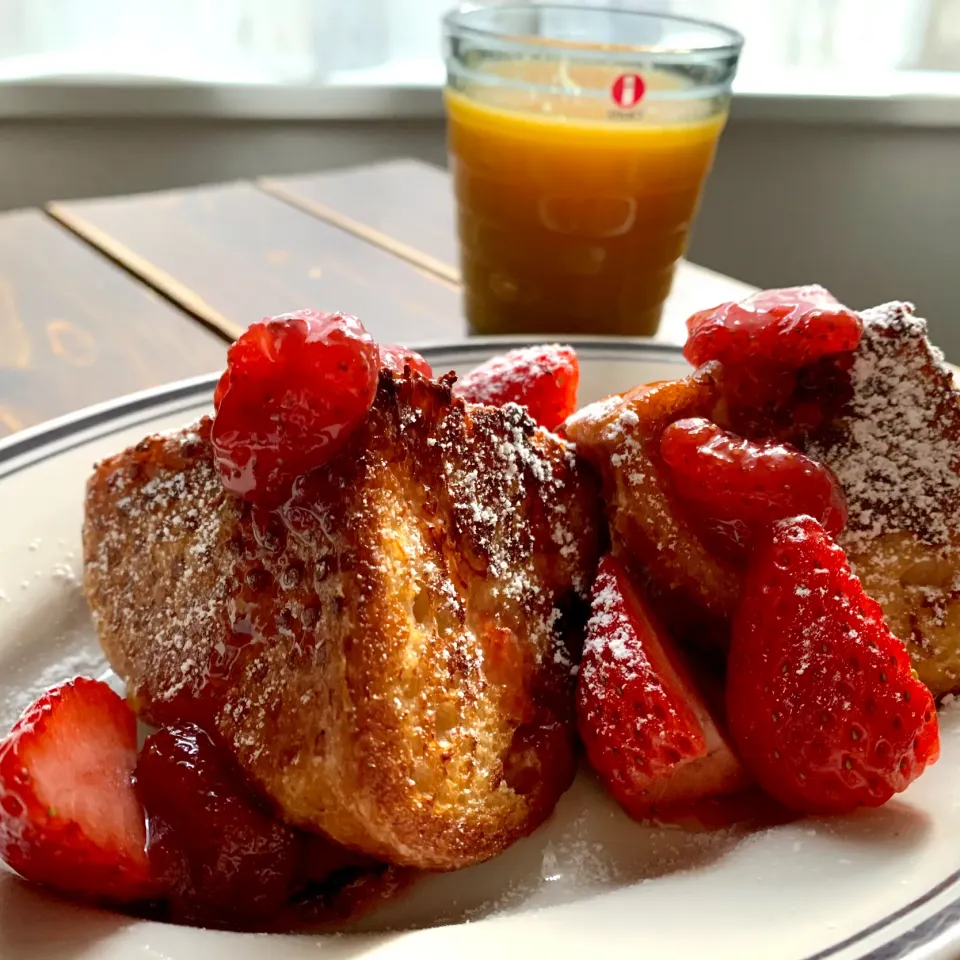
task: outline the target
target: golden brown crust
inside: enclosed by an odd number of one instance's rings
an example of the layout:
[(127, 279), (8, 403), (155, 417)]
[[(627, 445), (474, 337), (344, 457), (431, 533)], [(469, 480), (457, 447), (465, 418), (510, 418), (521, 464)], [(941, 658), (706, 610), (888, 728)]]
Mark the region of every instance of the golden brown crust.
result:
[(88, 486), (84, 533), (86, 590), (106, 654), (142, 716), (159, 723), (188, 718), (212, 727), (284, 818), (381, 860), (428, 869), (452, 869), (492, 856), (540, 824), (574, 776), (574, 745), (570, 670), (577, 657), (577, 592), (588, 588), (597, 553), (596, 489), (567, 444), (534, 426), (517, 406), (501, 410), (462, 404), (444, 384), (383, 375), (373, 411), (335, 463), (304, 478), (280, 512), (262, 513), (224, 493), (212, 465), (208, 421), (174, 436), (154, 437), (99, 465)]
[(716, 401), (716, 388), (711, 367), (706, 367), (681, 380), (647, 385), (586, 407), (571, 417), (564, 426), (565, 433), (576, 444), (578, 452), (596, 468), (603, 478), (603, 492), (614, 549), (640, 568), (639, 572), (657, 599), (670, 609), (660, 611), (676, 627), (676, 613), (684, 615), (692, 610), (719, 621), (729, 618), (738, 599), (740, 572), (706, 547), (673, 492), (659, 453), (659, 440), (666, 425), (682, 417), (703, 415)]
[(880, 604), (892, 632), (906, 644), (919, 677), (937, 697), (960, 690), (960, 552), (955, 548), (934, 548), (906, 530), (878, 537), (858, 552), (848, 554), (851, 563), (868, 594)]

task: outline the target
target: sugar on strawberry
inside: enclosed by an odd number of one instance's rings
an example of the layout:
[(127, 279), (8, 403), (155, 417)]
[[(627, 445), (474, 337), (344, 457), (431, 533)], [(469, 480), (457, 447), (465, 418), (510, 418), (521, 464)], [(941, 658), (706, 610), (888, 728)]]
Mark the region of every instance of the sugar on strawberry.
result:
[(741, 755), (765, 791), (787, 806), (804, 813), (844, 813), (860, 806), (878, 806), (909, 786), (939, 755), (938, 724), (932, 695), (913, 673), (905, 646), (888, 630), (880, 606), (865, 593), (841, 550), (813, 518), (799, 517), (776, 523), (750, 560), (740, 606), (733, 625), (726, 694), (730, 730)]
[(497, 355), (474, 369), (455, 383), (453, 393), (470, 402), (499, 406), (509, 403), (516, 403), (526, 407), (531, 418), (547, 429), (554, 430), (576, 409), (576, 400), (579, 381), (579, 362), (573, 347), (554, 344), (546, 344), (522, 348)]
[(146, 834), (144, 811), (136, 795), (132, 778), (137, 756), (136, 720), (126, 702), (103, 682), (80, 677), (49, 690), (25, 711), (0, 746), (0, 858), (25, 879), (83, 899), (111, 903), (126, 903), (152, 898), (161, 891), (152, 874), (145, 850)]
[(713, 545), (724, 552), (737, 557), (744, 556), (757, 535), (774, 521), (800, 515), (812, 515), (832, 534), (838, 534), (846, 524), (847, 512), (843, 489), (828, 467), (789, 445), (770, 441), (753, 442), (723, 430), (704, 418), (686, 418), (668, 425), (661, 436), (660, 449), (675, 490), (694, 515)]
[(428, 378), (433, 378), (433, 372), (429, 363), (417, 352), (405, 346), (394, 344), (379, 346), (380, 365), (396, 374), (403, 375), (407, 368)]
[(653, 818), (672, 820), (692, 815), (698, 807), (716, 798), (738, 794), (752, 784), (750, 779), (684, 661), (640, 593), (636, 591), (624, 566), (610, 554), (601, 561), (592, 592), (592, 606), (583, 658), (580, 665), (576, 700), (578, 728), (591, 764), (607, 788), (630, 815), (638, 819)]

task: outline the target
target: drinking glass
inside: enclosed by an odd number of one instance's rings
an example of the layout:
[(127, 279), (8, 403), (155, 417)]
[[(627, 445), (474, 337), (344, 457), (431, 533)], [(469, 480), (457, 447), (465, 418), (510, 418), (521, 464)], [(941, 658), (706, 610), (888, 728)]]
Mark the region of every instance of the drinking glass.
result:
[(589, 333), (647, 335), (655, 333), (679, 258), (683, 254), (727, 112), (743, 38), (720, 24), (622, 9), (554, 4), (506, 3), (491, 6), (465, 5), (444, 18), (448, 142), (456, 200), (467, 320), (473, 333)]

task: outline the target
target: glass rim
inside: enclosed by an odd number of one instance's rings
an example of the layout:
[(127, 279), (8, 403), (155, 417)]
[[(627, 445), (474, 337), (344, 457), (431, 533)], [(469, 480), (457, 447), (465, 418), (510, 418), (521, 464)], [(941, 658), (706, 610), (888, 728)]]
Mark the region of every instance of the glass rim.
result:
[[(518, 49), (536, 49), (541, 53), (552, 44), (565, 51), (595, 52), (602, 51), (647, 57), (673, 58), (694, 55), (738, 56), (744, 44), (744, 36), (737, 31), (714, 21), (636, 9), (557, 2), (536, 3), (507, 1), (502, 3), (463, 2), (446, 13), (442, 19), (443, 30), (448, 36), (453, 34), (507, 44)], [(528, 12), (540, 9), (561, 12), (573, 11), (588, 14), (613, 14), (633, 20), (646, 20), (689, 27), (694, 26), (714, 33), (721, 42), (713, 45), (701, 44), (685, 47), (655, 44), (610, 43), (599, 41), (572, 40), (514, 33), (488, 26), (479, 26), (470, 22), (472, 14), (503, 12)]]

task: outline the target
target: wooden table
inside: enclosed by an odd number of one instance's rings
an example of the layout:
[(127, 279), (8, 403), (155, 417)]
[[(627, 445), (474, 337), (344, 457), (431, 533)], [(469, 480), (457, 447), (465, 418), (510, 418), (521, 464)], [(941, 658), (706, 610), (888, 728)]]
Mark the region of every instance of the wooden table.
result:
[[(361, 317), (375, 337), (414, 344), (456, 339), (466, 335), (460, 305), (453, 201), (446, 172), (411, 160), (345, 171), (113, 198), (50, 203), (46, 209), (0, 214), (0, 436), (97, 402), (222, 367), (225, 345), (257, 318), (306, 306), (349, 311)], [(751, 286), (686, 263), (679, 271), (659, 338), (680, 343), (684, 318), (696, 308), (746, 295)]]

